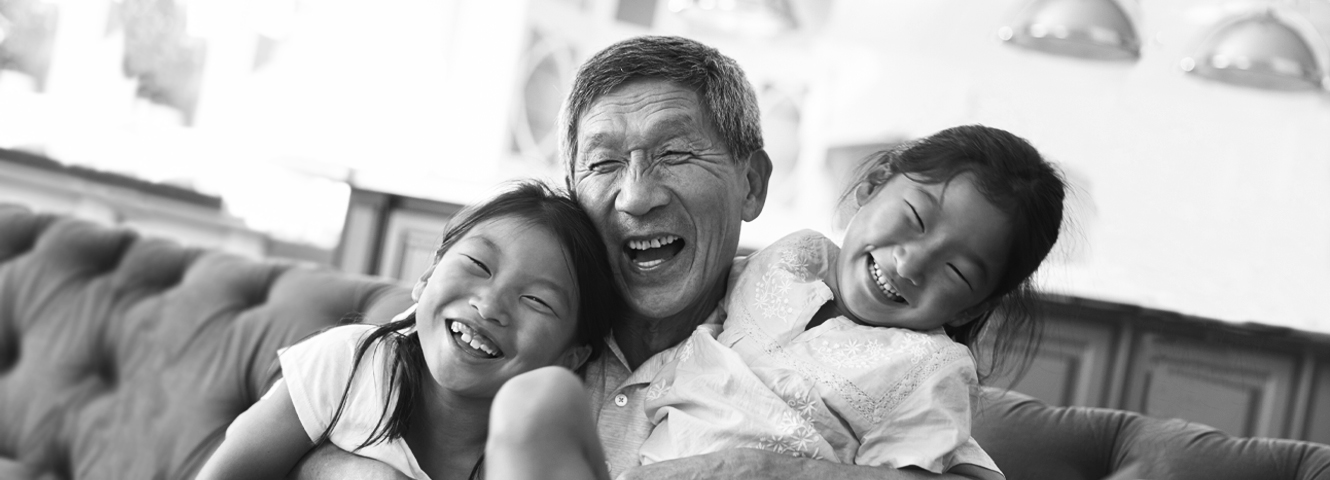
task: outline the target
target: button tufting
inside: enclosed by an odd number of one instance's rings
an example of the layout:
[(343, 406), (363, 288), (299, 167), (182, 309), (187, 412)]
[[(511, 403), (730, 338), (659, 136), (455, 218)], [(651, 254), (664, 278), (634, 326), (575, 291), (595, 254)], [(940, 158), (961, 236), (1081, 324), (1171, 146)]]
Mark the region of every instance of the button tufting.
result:
[(20, 354), (21, 346), (18, 332), (4, 326), (0, 326), (0, 330), (7, 330), (0, 333), (0, 374), (4, 374), (17, 365)]

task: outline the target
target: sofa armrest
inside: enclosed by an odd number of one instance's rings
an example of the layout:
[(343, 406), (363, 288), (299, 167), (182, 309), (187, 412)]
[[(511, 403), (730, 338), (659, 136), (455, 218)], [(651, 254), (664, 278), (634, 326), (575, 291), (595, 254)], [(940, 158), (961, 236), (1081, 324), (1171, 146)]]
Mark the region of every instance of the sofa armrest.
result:
[(1130, 465), (1137, 465), (1139, 478), (1149, 479), (1196, 480), (1253, 479), (1330, 480), (1330, 446), (1309, 442), (1279, 439), (1233, 437), (1207, 426), (1176, 419), (1158, 419), (1131, 412), (1103, 408), (1051, 406), (1023, 394), (992, 388), (984, 388), (974, 427), (974, 436), (1011, 480), (1056, 478), (1085, 480), (1101, 479)]

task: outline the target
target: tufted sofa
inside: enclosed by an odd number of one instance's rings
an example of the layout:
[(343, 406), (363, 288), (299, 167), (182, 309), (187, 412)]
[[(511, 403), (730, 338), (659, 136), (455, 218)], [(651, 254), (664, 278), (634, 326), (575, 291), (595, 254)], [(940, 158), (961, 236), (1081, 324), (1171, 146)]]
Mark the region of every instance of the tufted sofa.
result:
[(142, 238), (134, 233), (55, 216), (34, 214), (20, 207), (0, 206), (0, 478), (190, 479), (221, 440), (228, 423), (258, 399), (275, 376), (275, 350), (357, 312), (374, 323), (388, 319), (410, 303), (407, 289), (378, 280), (309, 267), (258, 262), (218, 253), (185, 248), (168, 241)]
[[(0, 479), (190, 479), (221, 439), (228, 422), (258, 399), (275, 377), (275, 351), (319, 329), (362, 315), (365, 321), (381, 323), (409, 303), (408, 289), (382, 281), (318, 268), (249, 260), (141, 237), (132, 232), (0, 204)], [(1161, 420), (1117, 410), (1049, 406), (1017, 393), (988, 390), (974, 433), (1011, 479), (1101, 479), (1131, 464), (1138, 468), (1134, 479), (1330, 479), (1330, 446), (1285, 440), (1229, 437), (1206, 427), (1176, 420)]]

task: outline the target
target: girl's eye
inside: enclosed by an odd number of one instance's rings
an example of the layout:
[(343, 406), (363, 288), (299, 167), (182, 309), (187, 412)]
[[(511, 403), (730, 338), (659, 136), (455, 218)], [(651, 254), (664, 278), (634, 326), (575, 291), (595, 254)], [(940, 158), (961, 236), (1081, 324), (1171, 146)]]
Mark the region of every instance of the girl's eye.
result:
[(948, 263), (947, 265), (955, 274), (962, 281), (969, 287), (971, 291), (975, 290), (973, 286), (964, 275), (957, 267), (952, 264)]
[(491, 271), (484, 263), (480, 261), (475, 258), (465, 254), (460, 254), (464, 257), (469, 260), (472, 266), (477, 269), (481, 272), (486, 276), (491, 275)]
[(926, 228), (922, 219), (918, 212), (913, 205), (906, 201), (905, 203), (909, 208), (917, 224), (921, 231), (926, 231)]
[(540, 298), (532, 295), (525, 295), (521, 297), (530, 303), (531, 303), (536, 310), (553, 315), (557, 315), (552, 306)]

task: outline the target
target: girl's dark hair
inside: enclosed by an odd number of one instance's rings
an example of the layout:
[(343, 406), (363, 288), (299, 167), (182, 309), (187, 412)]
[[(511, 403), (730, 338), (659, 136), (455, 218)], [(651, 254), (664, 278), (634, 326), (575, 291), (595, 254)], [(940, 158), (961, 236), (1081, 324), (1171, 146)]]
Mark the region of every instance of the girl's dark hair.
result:
[(1031, 278), (1057, 241), (1061, 229), (1066, 185), (1060, 173), (1027, 141), (1004, 130), (978, 125), (968, 125), (946, 129), (919, 140), (910, 141), (871, 156), (860, 166), (857, 176), (842, 196), (842, 204), (851, 198), (855, 189), (865, 182), (879, 189), (894, 175), (900, 174), (918, 182), (933, 184), (947, 182), (963, 172), (972, 174), (975, 186), (983, 196), (1010, 217), (1012, 238), (1004, 269), (993, 292), (980, 303), (982, 310), (975, 313), (974, 320), (958, 327), (944, 326), (946, 333), (954, 340), (976, 351), (981, 334), (993, 341), (988, 371), (979, 373), (982, 380), (1007, 368), (1006, 358), (1019, 358), (1018, 374), (1028, 367), (1042, 335), (1042, 323), (1038, 321), (1036, 294)]
[[(591, 352), (585, 364), (599, 356), (604, 349), (604, 338), (609, 333), (610, 321), (624, 311), (625, 305), (612, 278), (607, 251), (590, 218), (567, 194), (536, 181), (520, 181), (488, 201), (470, 206), (460, 212), (449, 222), (434, 260), (435, 265), (447, 250), (479, 224), (491, 220), (516, 217), (530, 225), (550, 231), (563, 247), (578, 288), (577, 325), (574, 337), (575, 344), (591, 346)], [(404, 319), (380, 325), (362, 340), (356, 349), (352, 371), (335, 414), (316, 443), (321, 444), (328, 440), (345, 407), (353, 380), (362, 359), (371, 348), (387, 348), (391, 357), (383, 372), (392, 386), (386, 396), (379, 423), (358, 449), (384, 441), (402, 437), (410, 427), (414, 403), (421, 391), (422, 382), (431, 381), (421, 348), (418, 333), (411, 329), (417, 323), (414, 311)], [(396, 405), (390, 405), (394, 391), (396, 395)]]

